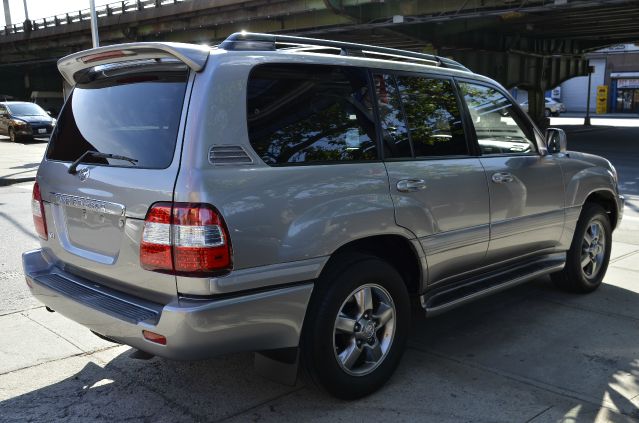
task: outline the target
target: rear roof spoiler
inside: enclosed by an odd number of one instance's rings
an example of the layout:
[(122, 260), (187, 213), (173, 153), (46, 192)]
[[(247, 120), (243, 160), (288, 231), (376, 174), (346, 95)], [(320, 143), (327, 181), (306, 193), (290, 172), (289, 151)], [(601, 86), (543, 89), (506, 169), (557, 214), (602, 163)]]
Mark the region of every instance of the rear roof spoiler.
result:
[(81, 71), (95, 66), (112, 63), (134, 60), (169, 58), (177, 59), (185, 64), (196, 73), (203, 69), (211, 51), (211, 47), (182, 43), (160, 42), (139, 42), (113, 45), (86, 50), (71, 54), (60, 59), (57, 64), (59, 72), (68, 83), (72, 85), (76, 83), (75, 75)]

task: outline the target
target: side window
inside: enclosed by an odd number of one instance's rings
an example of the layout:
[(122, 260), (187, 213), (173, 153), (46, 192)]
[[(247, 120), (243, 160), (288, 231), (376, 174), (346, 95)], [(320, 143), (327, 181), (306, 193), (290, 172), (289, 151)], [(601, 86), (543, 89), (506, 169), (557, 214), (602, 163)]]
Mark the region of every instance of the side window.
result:
[(268, 64), (257, 66), (251, 73), (248, 83), (247, 113), (249, 137), (251, 144), (259, 156), (269, 165), (300, 163), (373, 160), (377, 159), (376, 138), (371, 99), (365, 70), (353, 67), (315, 66), (291, 64)]
[(451, 82), (446, 80), (412, 76), (399, 76), (397, 80), (409, 129), (410, 137), (416, 157), (444, 156), (453, 155), (468, 155), (469, 151), (466, 141), (456, 95)]
[(469, 110), (470, 115), (476, 132), (478, 141), (482, 154), (486, 155), (493, 154), (533, 154), (537, 152), (535, 144), (534, 132), (529, 124), (517, 114), (512, 103), (505, 96), (495, 89), (481, 85), (461, 82), (460, 86)]
[(375, 86), (378, 102), (383, 143), (384, 153), (384, 158), (412, 158), (412, 153), (410, 143), (408, 136), (408, 130), (403, 115), (400, 102), (400, 98), (395, 81), (393, 76), (388, 74), (374, 74), (373, 79)]

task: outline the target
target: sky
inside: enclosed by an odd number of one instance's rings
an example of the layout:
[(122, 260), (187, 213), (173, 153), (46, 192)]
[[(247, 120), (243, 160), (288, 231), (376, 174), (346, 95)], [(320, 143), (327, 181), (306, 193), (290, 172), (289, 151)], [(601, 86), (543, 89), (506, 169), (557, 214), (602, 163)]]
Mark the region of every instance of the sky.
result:
[[(89, 0), (26, 0), (29, 16), (32, 20), (41, 18), (50, 17), (72, 11), (76, 11), (89, 8)], [(12, 23), (22, 23), (25, 18), (23, 0), (9, 0)], [(0, 6), (0, 28), (5, 25), (4, 7)], [(96, 7), (106, 4), (115, 2), (117, 0), (95, 0)]]

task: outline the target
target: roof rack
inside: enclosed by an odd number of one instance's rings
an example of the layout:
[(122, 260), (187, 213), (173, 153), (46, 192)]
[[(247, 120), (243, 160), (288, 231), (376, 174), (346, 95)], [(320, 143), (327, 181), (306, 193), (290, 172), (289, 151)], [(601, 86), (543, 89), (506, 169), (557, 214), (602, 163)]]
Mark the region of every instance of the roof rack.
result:
[(468, 68), (453, 60), (434, 55), (397, 49), (362, 44), (294, 36), (244, 32), (236, 32), (227, 37), (218, 47), (230, 51), (276, 51), (278, 44), (290, 46), (316, 46), (340, 49), (342, 55), (357, 56), (362, 56), (366, 53), (381, 55), (385, 58), (399, 58), (403, 59), (410, 58), (430, 62), (435, 66), (471, 72)]

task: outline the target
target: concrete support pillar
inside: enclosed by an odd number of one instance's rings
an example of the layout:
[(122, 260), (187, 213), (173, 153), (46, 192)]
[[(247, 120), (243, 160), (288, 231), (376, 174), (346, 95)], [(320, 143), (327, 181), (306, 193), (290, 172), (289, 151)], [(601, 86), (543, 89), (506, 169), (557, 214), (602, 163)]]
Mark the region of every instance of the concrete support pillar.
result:
[(536, 74), (533, 78), (533, 83), (528, 92), (529, 115), (540, 129), (544, 130), (550, 126), (550, 115), (546, 112), (545, 101), (545, 93), (548, 88), (549, 90), (549, 67), (548, 58), (536, 58), (537, 71)]
[(545, 85), (537, 85), (528, 90), (528, 113), (532, 119), (538, 126), (539, 128), (543, 130), (550, 126), (550, 118), (545, 116), (545, 93), (546, 89)]

